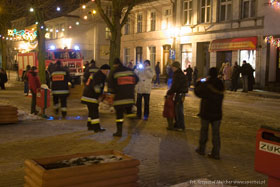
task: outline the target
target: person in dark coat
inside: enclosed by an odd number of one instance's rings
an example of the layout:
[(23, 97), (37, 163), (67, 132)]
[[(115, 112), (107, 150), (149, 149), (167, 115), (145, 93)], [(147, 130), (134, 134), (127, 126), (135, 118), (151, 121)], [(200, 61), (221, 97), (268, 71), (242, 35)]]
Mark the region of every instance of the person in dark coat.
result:
[(186, 72), (187, 81), (187, 85), (189, 89), (190, 88), (192, 80), (193, 72), (193, 70), (189, 64), (188, 68), (183, 72)]
[(232, 83), (231, 91), (237, 91), (238, 87), (238, 82), (240, 74), (240, 67), (237, 63), (236, 61), (233, 67), (231, 79)]
[(90, 62), (90, 63), (86, 69), (85, 69), (83, 81), (84, 83), (85, 84), (88, 79), (92, 73), (93, 74), (95, 73), (100, 69), (96, 66), (96, 62), (92, 59)]
[(160, 69), (160, 62), (157, 62), (157, 65), (155, 67), (156, 78), (154, 84), (154, 85), (158, 84), (159, 87), (160, 83), (160, 72), (161, 74)]
[[(253, 87), (254, 80), (253, 73), (255, 71), (250, 64), (245, 61), (247, 60), (243, 60), (243, 64), (241, 68), (241, 71), (243, 83), (243, 92), (248, 92), (249, 88), (249, 85), (250, 87), (250, 91), (252, 91)], [(249, 84), (249, 79), (250, 80), (250, 86)]]
[(68, 83), (70, 80), (70, 76), (68, 71), (62, 66), (62, 63), (59, 59), (56, 63), (54, 68), (51, 74), (51, 86), (53, 98), (53, 104), (54, 110), (56, 115), (58, 115), (60, 106), (59, 105), (59, 101), (61, 104), (61, 109), (62, 117), (65, 118), (67, 114), (67, 98), (70, 92), (69, 93)]
[(170, 89), (173, 81), (173, 75), (172, 66), (168, 63), (166, 67), (167, 79), (167, 83), (168, 89)]
[(4, 69), (2, 68), (0, 68), (0, 85), (1, 89), (5, 90), (6, 88), (5, 89), (5, 84), (8, 80), (7, 75)]
[(32, 66), (32, 67), (28, 74), (28, 78), (29, 88), (32, 94), (31, 110), (31, 114), (33, 114), (37, 115), (38, 113), (38, 111), (36, 109), (36, 98), (38, 90), (41, 86), (41, 84), (38, 76), (36, 70), (38, 69), (34, 66)]
[(98, 108), (99, 106), (99, 97), (103, 94), (106, 78), (110, 70), (110, 66), (107, 64), (105, 64), (101, 66), (100, 70), (93, 74), (93, 72), (88, 79), (88, 80), (85, 85), (82, 98), (81, 97), (81, 102), (87, 105), (88, 109), (88, 120), (87, 124), (88, 130), (92, 130), (95, 132), (101, 132), (105, 131), (105, 129), (100, 127), (99, 112)]
[(185, 129), (184, 113), (183, 109), (184, 109), (183, 103), (185, 98), (185, 95), (188, 91), (187, 82), (186, 77), (181, 69), (181, 66), (179, 62), (177, 61), (176, 61), (172, 63), (172, 70), (174, 73), (173, 77), (173, 81), (170, 89), (168, 90), (167, 95), (168, 96), (174, 94), (175, 94), (175, 98), (174, 102), (175, 108), (175, 122), (174, 126), (175, 130), (180, 131), (184, 131)]
[(113, 63), (114, 67), (114, 70), (110, 73), (108, 84), (109, 82), (109, 90), (111, 94), (112, 92), (114, 99), (114, 103), (113, 103), (116, 113), (116, 120), (117, 132), (112, 135), (115, 136), (121, 137), (122, 135), (122, 130), (124, 118), (124, 113), (127, 113), (128, 118), (129, 117), (137, 117), (135, 116), (137, 115), (132, 113), (132, 106), (134, 105), (135, 101), (135, 85), (138, 83), (139, 79), (137, 76), (130, 68), (123, 66), (119, 58), (115, 58)]
[(208, 133), (209, 123), (212, 127), (212, 140), (213, 146), (212, 151), (207, 155), (211, 158), (220, 159), (220, 127), (222, 116), (222, 104), (224, 96), (224, 90), (225, 90), (223, 82), (218, 77), (217, 79), (218, 73), (217, 68), (214, 67), (209, 69), (209, 77), (201, 80), (197, 82), (195, 88), (195, 95), (201, 98), (200, 111), (199, 115), (201, 119), (201, 124), (200, 135), (199, 146), (196, 150), (197, 153), (204, 156), (205, 152), (206, 145), (208, 138)]
[(25, 72), (24, 70), (22, 74), (22, 79), (24, 83), (24, 93), (27, 97), (28, 95), (29, 90), (28, 83), (29, 85), (28, 80), (28, 72), (30, 71), (31, 67), (30, 65), (27, 65), (26, 68)]

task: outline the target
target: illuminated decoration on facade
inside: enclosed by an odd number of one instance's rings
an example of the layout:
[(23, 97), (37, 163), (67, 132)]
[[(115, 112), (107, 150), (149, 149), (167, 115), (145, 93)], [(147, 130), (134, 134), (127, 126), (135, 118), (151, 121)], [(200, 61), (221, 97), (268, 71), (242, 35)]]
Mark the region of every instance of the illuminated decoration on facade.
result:
[(266, 37), (265, 38), (265, 42), (269, 43), (275, 47), (280, 47), (280, 38), (273, 38), (273, 36), (268, 36)]
[(276, 8), (280, 8), (280, 0), (269, 0), (269, 5), (276, 7)]
[(37, 31), (26, 30), (22, 30), (18, 31), (15, 29), (13, 30), (8, 30), (8, 36), (16, 37), (16, 39), (21, 39), (29, 41), (32, 41), (36, 39), (37, 35)]
[(29, 51), (35, 50), (38, 44), (38, 42), (30, 43), (32, 42), (25, 42), (20, 44), (18, 50), (20, 51), (18, 52), (24, 53), (31, 52)]

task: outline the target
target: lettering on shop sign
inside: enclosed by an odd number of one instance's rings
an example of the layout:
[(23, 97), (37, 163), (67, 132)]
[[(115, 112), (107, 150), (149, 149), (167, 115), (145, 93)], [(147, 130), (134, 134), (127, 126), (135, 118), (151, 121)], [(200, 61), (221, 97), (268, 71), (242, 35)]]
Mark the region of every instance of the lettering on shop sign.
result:
[(280, 155), (280, 146), (278, 145), (268, 143), (260, 141), (259, 146), (259, 150), (275, 154)]

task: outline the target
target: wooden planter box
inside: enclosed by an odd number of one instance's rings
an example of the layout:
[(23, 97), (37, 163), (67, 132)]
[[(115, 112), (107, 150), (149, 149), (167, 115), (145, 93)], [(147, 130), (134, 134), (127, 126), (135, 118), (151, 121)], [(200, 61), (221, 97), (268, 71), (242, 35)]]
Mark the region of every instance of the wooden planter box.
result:
[(18, 121), (18, 117), (17, 108), (9, 105), (1, 105), (0, 108), (0, 124), (2, 124), (17, 123)]
[[(139, 171), (138, 166), (140, 163), (139, 161), (129, 156), (113, 150), (105, 151), (87, 153), (83, 153), (63, 156), (59, 156), (39, 159), (25, 160), (25, 178), (25, 187), (72, 187), (76, 186), (83, 187), (97, 187), (101, 186), (120, 187), (130, 187), (137, 186), (138, 174)], [(99, 156), (101, 155), (111, 155), (120, 156), (125, 159), (119, 161), (106, 163), (102, 163), (90, 165), (86, 165), (67, 167), (63, 168), (46, 170), (42, 165), (53, 163), (64, 160), (68, 160), (72, 158), (84, 157), (91, 156)]]

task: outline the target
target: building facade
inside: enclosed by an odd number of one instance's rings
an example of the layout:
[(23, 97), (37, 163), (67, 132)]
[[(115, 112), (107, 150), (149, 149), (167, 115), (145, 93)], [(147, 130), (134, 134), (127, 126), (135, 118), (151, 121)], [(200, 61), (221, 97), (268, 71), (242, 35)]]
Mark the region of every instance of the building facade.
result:
[(263, 88), (269, 82), (280, 82), (279, 49), (276, 42), (279, 35), (279, 27), (276, 22), (279, 18), (280, 11), (273, 6), (268, 0), (187, 0), (167, 1), (162, 0), (138, 6), (134, 8), (129, 20), (128, 24), (124, 27), (122, 41), (122, 57), (125, 64), (129, 61), (140, 62), (145, 59), (149, 59), (153, 62), (157, 61), (161, 62), (161, 68), (164, 73), (166, 64), (174, 59), (180, 61), (184, 70), (189, 63), (192, 67), (196, 66), (200, 77), (206, 77), (209, 67), (215, 67), (220, 68), (223, 62), (229, 62), (232, 66), (236, 61), (240, 66), (245, 59), (255, 70), (255, 79), (258, 86)]

